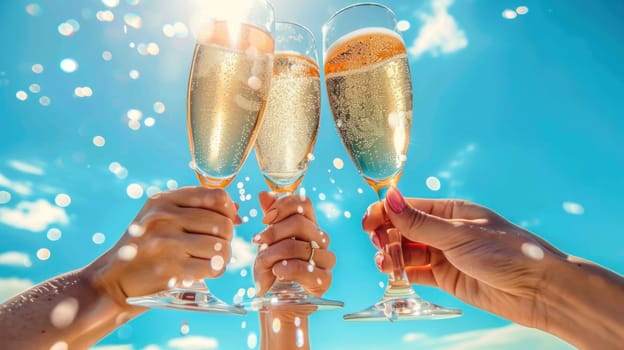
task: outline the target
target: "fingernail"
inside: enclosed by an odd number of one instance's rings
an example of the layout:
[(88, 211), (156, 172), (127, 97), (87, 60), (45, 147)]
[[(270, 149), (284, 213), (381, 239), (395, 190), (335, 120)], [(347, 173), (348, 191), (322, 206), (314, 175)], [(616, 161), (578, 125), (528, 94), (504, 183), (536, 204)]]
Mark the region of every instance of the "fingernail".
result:
[(399, 214), (402, 212), (406, 204), (404, 199), (402, 195), (399, 191), (399, 190), (394, 187), (391, 187), (388, 191), (387, 195), (386, 196), (386, 200), (390, 208), (394, 213)]
[(365, 211), (365, 212), (362, 218), (362, 226), (364, 226), (365, 221), (366, 221), (369, 215), (370, 207)]
[(264, 217), (262, 221), (264, 224), (268, 224), (272, 223), (275, 218), (277, 217), (278, 213), (277, 209), (271, 209)]
[(379, 249), (381, 249), (381, 244), (378, 235), (375, 233), (373, 233), (370, 235), (373, 245)]
[(383, 270), (383, 265), (384, 257), (382, 253), (378, 252), (379, 253), (376, 253), (374, 258), (375, 262), (376, 265), (379, 270)]

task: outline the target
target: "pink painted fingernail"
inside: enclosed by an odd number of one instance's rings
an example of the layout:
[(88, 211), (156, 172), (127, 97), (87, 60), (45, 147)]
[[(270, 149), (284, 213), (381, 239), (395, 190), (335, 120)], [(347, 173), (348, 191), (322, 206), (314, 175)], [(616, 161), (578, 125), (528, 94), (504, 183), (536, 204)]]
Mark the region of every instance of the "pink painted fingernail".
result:
[(273, 220), (275, 220), (278, 214), (278, 213), (277, 209), (271, 209), (264, 217), (262, 221), (265, 224), (269, 224), (273, 222)]
[(399, 214), (402, 212), (405, 207), (405, 201), (401, 193), (395, 187), (391, 187), (388, 191), (386, 196), (386, 200), (390, 208), (394, 213)]
[(379, 249), (381, 249), (381, 244), (378, 235), (376, 233), (372, 233), (370, 237), (371, 237), (371, 242), (372, 240), (373, 245)]
[(376, 265), (379, 270), (383, 270), (383, 264), (384, 258), (383, 253), (379, 252), (377, 253), (376, 253), (374, 258), (375, 262)]

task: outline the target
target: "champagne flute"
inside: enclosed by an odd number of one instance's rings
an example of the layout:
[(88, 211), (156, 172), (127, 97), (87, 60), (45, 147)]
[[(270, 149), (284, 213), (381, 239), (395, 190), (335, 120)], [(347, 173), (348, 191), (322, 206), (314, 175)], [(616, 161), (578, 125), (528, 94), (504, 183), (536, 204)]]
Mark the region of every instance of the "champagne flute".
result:
[[(320, 116), (320, 76), (314, 36), (307, 28), (293, 22), (276, 22), (274, 37), (275, 41), (275, 53), (274, 68), (268, 100), (260, 130), (254, 146), (256, 156), (261, 171), (270, 189), (280, 197), (293, 194), (301, 182), (307, 169), (317, 136)], [(261, 310), (268, 306), (291, 307), (298, 305), (313, 306), (313, 309), (329, 309), (343, 307), (342, 302), (318, 298), (308, 293), (297, 282), (276, 280), (272, 287), (263, 295), (245, 303), (247, 307), (253, 310)]]
[[(262, 111), (265, 107), (272, 72), (274, 43), (271, 33), (274, 25), (273, 8), (267, 0), (230, 0), (228, 5), (220, 8), (213, 6), (212, 10), (226, 10), (223, 17), (213, 18), (200, 28), (191, 66), (187, 94), (187, 125), (193, 166), (200, 183), (206, 188), (225, 188), (236, 176), (249, 153), (261, 122)], [(147, 296), (130, 298), (126, 302), (136, 305), (233, 314), (246, 314), (242, 307), (229, 305), (216, 297), (210, 292), (203, 280), (183, 280), (175, 282), (171, 289)], [(210, 262), (214, 269), (223, 268), (223, 258), (220, 263), (212, 264), (219, 258), (213, 257)]]
[[(362, 3), (349, 6), (339, 11), (330, 18), (323, 27), (324, 71), (329, 102), (337, 129), (344, 145), (360, 174), (375, 191), (381, 201), (391, 186), (396, 186), (404, 167), (411, 129), (412, 115), (412, 93), (411, 78), (405, 45), (396, 27), (396, 17), (390, 9), (382, 5), (373, 3)], [(406, 276), (402, 254), (400, 232), (389, 224), (378, 232), (384, 252), (391, 257), (393, 268), (385, 291), (380, 301), (362, 311), (344, 315), (345, 320), (366, 321), (430, 319), (452, 317), (462, 315), (460, 310), (441, 307), (421, 299), (412, 288)]]

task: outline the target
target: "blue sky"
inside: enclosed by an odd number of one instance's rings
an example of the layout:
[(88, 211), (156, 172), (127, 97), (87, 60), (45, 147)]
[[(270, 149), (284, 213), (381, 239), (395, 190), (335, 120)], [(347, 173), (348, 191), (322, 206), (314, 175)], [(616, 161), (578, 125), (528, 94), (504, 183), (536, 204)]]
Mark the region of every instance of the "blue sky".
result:
[[(621, 109), (624, 92), (624, 47), (617, 42), (624, 35), (623, 2), (611, 1), (549, 0), (436, 0), (402, 1), (379, 1), (391, 7), (410, 27), (402, 34), (409, 48), (414, 94), (414, 120), (407, 164), (399, 187), (406, 195), (436, 198), (462, 197), (487, 205), (514, 222), (534, 231), (570, 254), (585, 257), (621, 273), (624, 269), (624, 253), (618, 216), (624, 189), (624, 120)], [(2, 1), (0, 29), (5, 54), (0, 55), (0, 275), (0, 300), (59, 273), (84, 266), (116, 242), (149, 194), (165, 189), (198, 184), (188, 165), (190, 158), (186, 137), (185, 100), (187, 78), (193, 47), (193, 1), (101, 0)], [(385, 277), (373, 267), (374, 249), (360, 229), (360, 216), (376, 196), (360, 178), (343, 150), (323, 94), (321, 128), (313, 161), (303, 184), (316, 205), (321, 226), (332, 235), (332, 247), (338, 259), (328, 297), (345, 301), (345, 313), (361, 309), (380, 296)], [(521, 327), (467, 305), (446, 294), (430, 288), (415, 287), (422, 296), (440, 304), (463, 309), (464, 317), (450, 320), (380, 324), (345, 323), (341, 311), (316, 313), (311, 320), (311, 343), (315, 349), (568, 349), (567, 345), (543, 333)], [(249, 349), (259, 333), (256, 315), (237, 317), (154, 309), (114, 332), (100, 343), (96, 349)], [(250, 267), (255, 252), (249, 240), (261, 227), (256, 193), (266, 188), (252, 154), (229, 190), (249, 222), (238, 228), (234, 246), (236, 260), (221, 279), (207, 282), (216, 295), (230, 301), (240, 289), (254, 287)], [(321, 44), (321, 24), (349, 1), (274, 0), (277, 19), (298, 21), (311, 29)], [(179, 329), (187, 323), (190, 331), (184, 336)]]

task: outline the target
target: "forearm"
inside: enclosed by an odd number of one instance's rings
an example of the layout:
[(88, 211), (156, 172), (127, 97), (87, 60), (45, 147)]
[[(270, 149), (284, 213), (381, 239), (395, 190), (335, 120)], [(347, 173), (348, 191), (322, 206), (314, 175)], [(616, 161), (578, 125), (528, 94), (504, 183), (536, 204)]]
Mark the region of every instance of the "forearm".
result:
[(120, 325), (142, 313), (141, 309), (127, 308), (116, 303), (105, 293), (93, 287), (90, 280), (83, 270), (79, 270), (46, 281), (26, 291), (6, 302), (0, 306), (0, 344), (7, 348), (14, 349), (48, 349), (57, 342), (65, 342), (70, 349), (86, 349)]
[(624, 342), (624, 278), (615, 273), (594, 264), (574, 258), (558, 260), (548, 265), (547, 284), (538, 299), (542, 307), (545, 322), (537, 327), (563, 339), (581, 349), (612, 349), (619, 348)]
[(290, 350), (294, 349), (309, 350), (310, 348), (308, 332), (308, 318), (307, 314), (288, 312), (260, 311), (261, 337), (261, 350)]

